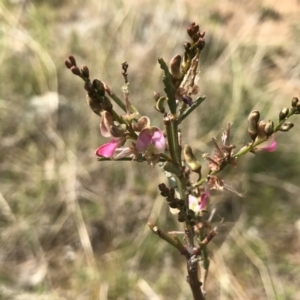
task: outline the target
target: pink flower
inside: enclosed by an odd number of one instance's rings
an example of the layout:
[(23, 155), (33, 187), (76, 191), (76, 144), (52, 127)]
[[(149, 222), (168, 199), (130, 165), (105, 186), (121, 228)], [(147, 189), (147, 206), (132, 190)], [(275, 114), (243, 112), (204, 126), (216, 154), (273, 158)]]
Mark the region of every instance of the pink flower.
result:
[(147, 152), (146, 153), (147, 155), (158, 154), (159, 154), (165, 151), (166, 145), (166, 141), (163, 133), (159, 128), (155, 127), (145, 127), (140, 133), (137, 139), (136, 144), (136, 150), (141, 153)]
[[(113, 156), (115, 152), (119, 147), (124, 145), (126, 141), (125, 134), (125, 129), (121, 126), (114, 123), (113, 117), (111, 113), (107, 111), (103, 111), (101, 114), (100, 131), (102, 135), (102, 136), (107, 137), (113, 137), (112, 138), (109, 142), (102, 145), (94, 152), (97, 156), (109, 158)], [(120, 148), (120, 151), (124, 149)]]
[(273, 152), (275, 151), (277, 146), (277, 142), (275, 140), (274, 134), (272, 134), (267, 140), (257, 146), (256, 146), (255, 150), (258, 151), (262, 151)]
[(189, 208), (195, 212), (200, 212), (204, 210), (206, 210), (207, 204), (208, 206), (208, 202), (210, 195), (210, 194), (208, 190), (206, 190), (206, 191), (202, 193), (200, 199), (200, 204), (197, 198), (191, 195), (189, 195)]
[(128, 137), (126, 137), (126, 128), (122, 127), (123, 124), (119, 125), (114, 123), (111, 113), (107, 112), (103, 112), (100, 127), (101, 134), (105, 137), (109, 137), (112, 136), (112, 140), (98, 148), (95, 153), (97, 156), (110, 158), (114, 156), (117, 151), (116, 159), (127, 156), (127, 157), (131, 156), (135, 158), (141, 153), (145, 153), (146, 160), (152, 165), (155, 165), (159, 160), (161, 153), (165, 151), (166, 145), (166, 141), (162, 131), (156, 127), (150, 127), (150, 119), (144, 116), (139, 119), (137, 123), (133, 124), (133, 131), (140, 132), (137, 138), (136, 142), (127, 147), (123, 147)]

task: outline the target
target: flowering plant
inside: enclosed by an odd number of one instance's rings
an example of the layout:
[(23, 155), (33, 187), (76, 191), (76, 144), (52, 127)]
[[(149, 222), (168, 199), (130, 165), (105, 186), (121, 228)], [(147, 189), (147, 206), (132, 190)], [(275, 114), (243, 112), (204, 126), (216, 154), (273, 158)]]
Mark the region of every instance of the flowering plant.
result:
[[(198, 25), (192, 23), (187, 29), (190, 40), (184, 43), (184, 54), (173, 56), (168, 66), (162, 58), (157, 59), (163, 72), (164, 96), (154, 92), (155, 107), (162, 117), (165, 128), (151, 127), (149, 117), (143, 116), (129, 100), (128, 63), (122, 63), (122, 73), (125, 83), (122, 89), (124, 97), (124, 101), (117, 97), (106, 83), (96, 79), (91, 81), (89, 74), (89, 70), (86, 66), (78, 67), (75, 58), (71, 55), (65, 62), (67, 68), (84, 81), (84, 87), (87, 92), (87, 101), (92, 111), (100, 117), (100, 131), (103, 137), (110, 138), (110, 141), (100, 146), (95, 152), (99, 161), (133, 160), (141, 163), (146, 162), (153, 166), (157, 166), (165, 173), (169, 187), (164, 182), (158, 185), (161, 196), (165, 198), (170, 208), (170, 212), (177, 215), (178, 222), (183, 223), (184, 239), (180, 238), (173, 232), (169, 235), (152, 223), (148, 223), (151, 230), (161, 238), (180, 251), (186, 260), (188, 276), (188, 280), (194, 299), (205, 299), (205, 285), (209, 268), (209, 259), (206, 248), (208, 244), (217, 234), (217, 227), (212, 227), (209, 221), (209, 210), (210, 190), (228, 190), (239, 195), (244, 196), (229, 186), (219, 174), (228, 165), (237, 166), (239, 157), (249, 152), (256, 153), (260, 151), (274, 152), (276, 148), (275, 134), (279, 131), (288, 132), (294, 125), (287, 119), (296, 114), (300, 114), (300, 103), (297, 97), (292, 99), (291, 107), (281, 109), (277, 122), (260, 120), (260, 113), (256, 110), (250, 112), (248, 119), (248, 131), (251, 141), (244, 145), (237, 151), (230, 138), (231, 124), (227, 125), (220, 142), (213, 138), (213, 154), (203, 156), (208, 166), (208, 171), (203, 174), (201, 161), (196, 158), (190, 145), (182, 143), (180, 125), (206, 98), (202, 95), (198, 96), (199, 60), (201, 52), (205, 46), (205, 32), (200, 30)], [(123, 115), (118, 114), (113, 108), (112, 101), (124, 111)], [(198, 273), (200, 267), (203, 271), (200, 280)], [(197, 180), (191, 175), (196, 172)]]

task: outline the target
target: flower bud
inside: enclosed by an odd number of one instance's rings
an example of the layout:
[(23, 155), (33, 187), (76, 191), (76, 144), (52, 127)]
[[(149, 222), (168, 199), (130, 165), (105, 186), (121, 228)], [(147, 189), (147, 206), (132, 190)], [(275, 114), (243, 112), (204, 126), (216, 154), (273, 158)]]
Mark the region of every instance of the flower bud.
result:
[(184, 211), (182, 209), (178, 214), (178, 221), (180, 222), (184, 222), (186, 218), (186, 215)]
[(105, 95), (104, 97), (103, 95), (102, 100), (103, 109), (107, 111), (112, 111), (113, 106), (110, 100)]
[(94, 88), (95, 88), (100, 96), (104, 96), (105, 94), (104, 84), (100, 81), (100, 80), (96, 79), (92, 81), (94, 82), (92, 83)]
[(266, 124), (264, 128), (264, 133), (265, 131), (266, 136), (269, 136), (273, 134), (274, 132), (274, 124), (270, 119)]
[(165, 192), (169, 193), (169, 189), (166, 185), (165, 183), (162, 183), (158, 185), (159, 190), (162, 192), (163, 191), (167, 191)]
[(292, 101), (291, 102), (292, 107), (293, 107), (297, 108), (296, 107), (299, 102), (299, 99), (297, 97), (293, 97)]
[(173, 202), (169, 202), (169, 206), (172, 208), (177, 208), (177, 204), (176, 201), (171, 201)]
[(89, 70), (87, 66), (85, 65), (84, 64), (81, 68), (81, 74), (84, 76), (82, 77), (89, 78)]
[(290, 129), (294, 127), (294, 124), (290, 122), (286, 122), (280, 127), (280, 131), (282, 131), (286, 132), (290, 130)]
[(95, 97), (91, 95), (87, 94), (86, 96), (86, 100), (92, 111), (96, 114), (100, 116), (101, 116), (101, 112), (103, 111), (103, 106), (101, 101)]
[(75, 66), (76, 68), (76, 61), (74, 57), (75, 56), (70, 55), (69, 57), (68, 55), (68, 58), (65, 62), (65, 66), (69, 69), (71, 69), (72, 66)]
[(110, 132), (112, 136), (118, 138), (124, 135), (124, 134), (126, 130), (126, 125), (124, 124), (112, 124), (114, 125), (110, 127)]
[(262, 120), (263, 121), (259, 121), (257, 125), (257, 139), (261, 139), (265, 137), (266, 137), (265, 126), (266, 128), (266, 122)]
[(205, 45), (205, 39), (204, 37), (200, 37), (195, 43), (195, 46), (201, 50), (203, 50), (203, 49)]
[(184, 148), (184, 156), (185, 160), (189, 167), (192, 171), (198, 173), (200, 176), (201, 172), (201, 165), (199, 161), (198, 161), (194, 155), (192, 150), (190, 146), (189, 145), (185, 145)]
[(70, 60), (67, 60), (65, 61), (65, 65), (69, 70), (73, 65)]
[(170, 72), (173, 77), (173, 78), (177, 79), (181, 78), (182, 74), (181, 71), (181, 56), (179, 55), (175, 55), (171, 60), (169, 64)]
[(69, 55), (71, 56), (68, 56), (69, 61), (73, 64), (72, 65), (76, 66), (76, 60), (74, 56), (73, 55)]
[(297, 103), (296, 107), (295, 114), (300, 114), (300, 103)]
[(72, 66), (70, 69), (73, 74), (79, 76), (81, 75), (81, 73), (78, 67), (76, 66)]
[(193, 102), (192, 98), (191, 97), (187, 95), (183, 95), (182, 98), (183, 102), (189, 106), (190, 108), (192, 106)]
[(138, 131), (139, 132), (143, 130), (145, 128), (150, 127), (150, 119), (148, 117), (144, 116), (143, 116), (138, 119), (137, 123), (132, 123), (132, 128), (134, 131)]
[(199, 25), (198, 25), (194, 22), (193, 21), (187, 29), (187, 32), (190, 37), (193, 38), (199, 31)]
[(289, 113), (289, 109), (288, 108), (284, 108), (280, 111), (279, 116), (279, 121), (283, 121), (285, 118), (286, 120), (286, 118)]
[(158, 92), (153, 92), (153, 97), (155, 101), (158, 101), (161, 96), (160, 95)]
[(249, 114), (248, 121), (248, 132), (252, 140), (254, 141), (257, 136), (258, 132), (257, 126), (260, 116), (260, 115), (259, 111), (254, 110)]

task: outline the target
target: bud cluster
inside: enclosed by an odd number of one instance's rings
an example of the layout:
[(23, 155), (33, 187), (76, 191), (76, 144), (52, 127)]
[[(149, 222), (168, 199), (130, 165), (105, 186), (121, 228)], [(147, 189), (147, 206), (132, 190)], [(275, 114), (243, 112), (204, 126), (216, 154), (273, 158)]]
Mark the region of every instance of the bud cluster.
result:
[(101, 117), (101, 112), (105, 111), (112, 111), (113, 106), (111, 102), (105, 94), (105, 87), (104, 83), (97, 79), (96, 79), (91, 82), (89, 75), (89, 71), (88, 67), (84, 65), (80, 68), (78, 68), (74, 56), (70, 55), (65, 62), (66, 67), (71, 70), (74, 75), (78, 76), (83, 79), (85, 83), (84, 87), (87, 92), (86, 99), (88, 104), (93, 112)]
[(195, 218), (196, 216), (194, 211), (190, 209), (189, 209), (187, 214), (186, 212), (186, 205), (184, 200), (182, 199), (178, 199), (175, 195), (175, 189), (173, 188), (169, 188), (163, 183), (162, 183), (158, 185), (158, 187), (161, 195), (166, 198), (167, 201), (170, 208), (174, 210), (178, 210), (178, 221), (180, 222), (184, 222), (187, 220), (192, 224), (190, 225), (195, 225)]
[(190, 36), (194, 43), (195, 47), (199, 48), (201, 50), (204, 48), (205, 44), (205, 31), (200, 31), (199, 25), (198, 25), (193, 22), (187, 29), (187, 32), (189, 36)]

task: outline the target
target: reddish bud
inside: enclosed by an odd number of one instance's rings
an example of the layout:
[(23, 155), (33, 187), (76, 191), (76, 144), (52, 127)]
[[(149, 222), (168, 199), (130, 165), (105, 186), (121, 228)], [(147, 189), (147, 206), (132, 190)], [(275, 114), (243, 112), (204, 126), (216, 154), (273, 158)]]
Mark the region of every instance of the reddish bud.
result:
[(81, 70), (82, 76), (88, 79), (89, 77), (89, 70), (87, 66), (85, 65), (84, 64), (81, 68)]
[(75, 56), (70, 55), (69, 57), (68, 55), (68, 59), (72, 65), (72, 66), (76, 66), (76, 61), (74, 57)]
[(73, 65), (70, 69), (73, 74), (79, 76), (81, 75), (81, 73), (78, 67), (74, 66)]

